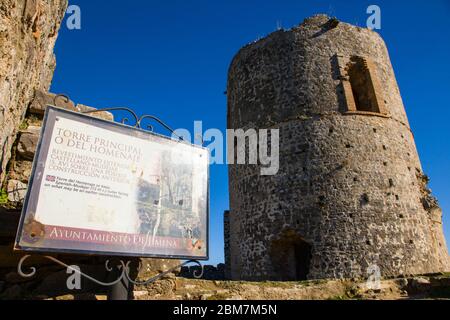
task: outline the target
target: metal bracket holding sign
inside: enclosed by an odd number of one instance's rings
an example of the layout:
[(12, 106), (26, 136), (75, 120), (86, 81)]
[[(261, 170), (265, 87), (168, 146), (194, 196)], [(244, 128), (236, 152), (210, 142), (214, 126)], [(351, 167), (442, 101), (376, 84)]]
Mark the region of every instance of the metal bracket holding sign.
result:
[[(60, 260), (50, 256), (43, 256), (51, 261), (64, 267), (71, 271), (80, 275), (102, 286), (112, 286), (116, 285), (125, 279), (131, 283), (135, 285), (143, 286), (151, 283), (156, 281), (173, 272), (181, 267), (185, 266), (192, 263), (196, 264), (200, 267), (200, 271), (194, 271), (193, 276), (198, 279), (202, 278), (203, 274), (203, 266), (200, 262), (196, 260), (192, 260), (184, 262), (153, 277), (145, 281), (135, 281), (130, 275), (130, 261), (126, 262), (120, 259), (120, 266), (121, 272), (118, 278), (113, 281), (109, 282), (104, 282), (96, 279), (82, 272), (78, 269), (68, 265)], [(35, 267), (30, 267), (31, 272), (27, 272), (23, 270), (23, 266), (24, 262), (32, 256), (27, 254), (26, 256), (22, 257), (18, 265), (18, 273), (21, 277), (26, 278), (30, 278), (34, 277), (37, 271)], [(105, 269), (110, 272), (114, 269), (109, 265), (110, 261), (108, 259), (105, 263)]]
[[(25, 277), (33, 277), (37, 269), (33, 268), (30, 274), (22, 271), (23, 262), (33, 253), (63, 253), (114, 256), (159, 258), (189, 260), (174, 268), (145, 282), (136, 282), (130, 277), (129, 262), (120, 261), (122, 272), (118, 280), (108, 283), (101, 282), (79, 271), (74, 271), (101, 285), (114, 285), (126, 278), (133, 284), (146, 284), (156, 280), (177, 268), (192, 262), (201, 266), (200, 260), (207, 260), (209, 247), (209, 179), (208, 152), (205, 148), (189, 144), (176, 135), (172, 129), (159, 119), (150, 115), (139, 117), (130, 108), (109, 108), (78, 113), (49, 106), (46, 112), (27, 194), (16, 239), (15, 249), (28, 253), (18, 264), (18, 273)], [(129, 119), (125, 117), (121, 124), (92, 117), (87, 114), (105, 111), (127, 111), (134, 119), (134, 125), (128, 125)], [(143, 120), (154, 120), (171, 132), (174, 139), (153, 133), (153, 126), (147, 125), (143, 131)], [(70, 267), (56, 258), (45, 256), (50, 260), (65, 267)], [(105, 266), (108, 271), (112, 271), (107, 262)], [(194, 277), (202, 277), (202, 270)]]

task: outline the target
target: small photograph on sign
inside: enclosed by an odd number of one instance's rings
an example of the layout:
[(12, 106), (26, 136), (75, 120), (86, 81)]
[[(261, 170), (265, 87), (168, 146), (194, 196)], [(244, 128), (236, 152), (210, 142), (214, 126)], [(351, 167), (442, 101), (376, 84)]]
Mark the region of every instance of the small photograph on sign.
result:
[(133, 128), (54, 108), (48, 107), (38, 152), (35, 160), (31, 185), (25, 203), (15, 249), (27, 251), (121, 255), (145, 257), (208, 259), (208, 150)]

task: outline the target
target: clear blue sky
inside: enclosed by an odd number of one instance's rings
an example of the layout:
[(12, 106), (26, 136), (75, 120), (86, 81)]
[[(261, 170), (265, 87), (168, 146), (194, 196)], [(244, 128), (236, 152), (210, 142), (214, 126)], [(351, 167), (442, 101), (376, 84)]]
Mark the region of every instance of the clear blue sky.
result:
[[(317, 13), (326, 13), (347, 22), (364, 26), (367, 19), (366, 8), (371, 4), (378, 4), (382, 10), (382, 28), (380, 32), (387, 43), (425, 172), (431, 177), (431, 187), (444, 209), (444, 226), (450, 243), (450, 78), (450, 34), (448, 24), (450, 20), (450, 0), (412, 1), (322, 1), (204, 0), (154, 1), (132, 0), (127, 1), (71, 0), (70, 4), (80, 5), (82, 13), (82, 30), (68, 30), (64, 21), (56, 47), (57, 67), (52, 87), (52, 92), (68, 94), (76, 102), (98, 107), (129, 106), (141, 114), (152, 114), (160, 117), (173, 127), (193, 129), (194, 120), (202, 120), (206, 128), (226, 129), (226, 80), (229, 63), (240, 47), (275, 30), (279, 22), (285, 29), (301, 23), (304, 18)], [(211, 170), (211, 263), (223, 262), (223, 211), (228, 209), (228, 192), (227, 167), (214, 165)]]

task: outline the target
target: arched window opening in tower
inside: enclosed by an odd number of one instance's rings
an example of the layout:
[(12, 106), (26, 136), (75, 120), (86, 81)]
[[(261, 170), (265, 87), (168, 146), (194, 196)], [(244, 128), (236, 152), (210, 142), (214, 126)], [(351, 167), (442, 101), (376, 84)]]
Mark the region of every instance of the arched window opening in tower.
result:
[(362, 111), (369, 112), (380, 113), (380, 109), (378, 105), (376, 94), (369, 68), (368, 68), (366, 60), (363, 58), (354, 56), (350, 60), (348, 67), (348, 73), (356, 109), (356, 111)]

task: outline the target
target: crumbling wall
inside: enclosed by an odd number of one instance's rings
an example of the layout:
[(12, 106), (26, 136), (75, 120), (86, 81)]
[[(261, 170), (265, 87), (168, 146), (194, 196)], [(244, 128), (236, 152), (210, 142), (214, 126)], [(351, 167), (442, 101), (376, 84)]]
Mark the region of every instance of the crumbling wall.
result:
[(6, 168), (9, 162), (12, 148), (21, 123), (36, 89), (46, 92), (50, 86), (56, 64), (53, 51), (59, 28), (67, 6), (67, 0), (0, 0), (0, 7), (0, 129), (0, 184), (4, 184), (6, 173)]

